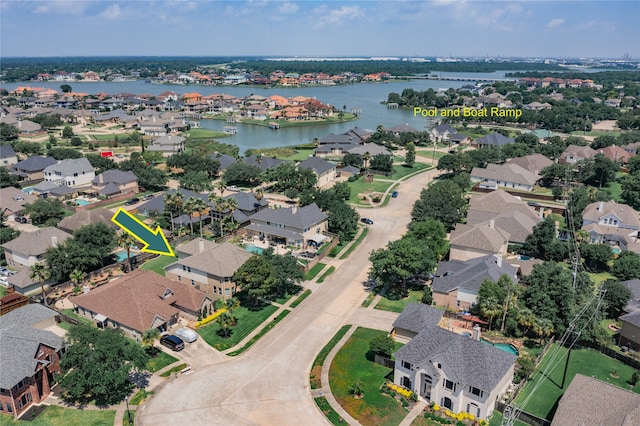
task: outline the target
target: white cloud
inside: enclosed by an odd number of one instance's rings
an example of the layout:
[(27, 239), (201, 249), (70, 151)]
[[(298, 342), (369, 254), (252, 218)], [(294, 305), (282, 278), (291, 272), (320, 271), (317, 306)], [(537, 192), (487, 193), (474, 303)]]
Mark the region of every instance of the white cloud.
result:
[(32, 11), (36, 14), (45, 14), (68, 15), (82, 15), (88, 7), (88, 2), (79, 0), (78, 1), (58, 0), (50, 0), (46, 2), (37, 2), (38, 6)]
[(277, 12), (283, 14), (292, 14), (298, 11), (299, 7), (297, 4), (290, 2), (286, 1), (286, 2), (281, 3), (279, 7), (277, 8)]
[(319, 15), (319, 17), (315, 26), (316, 29), (320, 28), (328, 24), (339, 24), (345, 20), (351, 20), (365, 16), (364, 10), (357, 6), (343, 6), (338, 9), (330, 10), (324, 5), (314, 10), (314, 12)]
[(103, 12), (101, 12), (99, 16), (106, 19), (115, 19), (119, 18), (122, 15), (119, 4), (114, 4), (105, 9)]
[(547, 23), (546, 27), (549, 29), (557, 28), (558, 27), (565, 23), (567, 21), (563, 18), (554, 18)]

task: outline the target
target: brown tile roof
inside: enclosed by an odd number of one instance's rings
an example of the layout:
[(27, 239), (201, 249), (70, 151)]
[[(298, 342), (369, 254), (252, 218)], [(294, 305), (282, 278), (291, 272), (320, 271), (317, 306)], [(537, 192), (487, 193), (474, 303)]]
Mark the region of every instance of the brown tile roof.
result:
[(232, 277), (235, 272), (254, 254), (240, 247), (230, 243), (226, 242), (213, 248), (178, 261), (177, 264), (200, 270), (217, 277)]
[(516, 164), (532, 173), (539, 174), (541, 170), (553, 164), (553, 161), (541, 154), (533, 154), (522, 157), (513, 158), (507, 161), (506, 164)]
[(72, 232), (86, 225), (97, 223), (105, 223), (109, 228), (117, 229), (117, 225), (110, 220), (114, 214), (114, 213), (107, 209), (101, 208), (93, 210), (86, 210), (78, 212), (61, 220), (57, 227)]
[(472, 226), (464, 224), (457, 224), (455, 228), (450, 235), (450, 243), (452, 247), (455, 246), (479, 250), (494, 253), (499, 253), (502, 247), (509, 240), (509, 234), (487, 223)]
[[(104, 315), (108, 318), (142, 333), (152, 326), (157, 315), (165, 320), (178, 314), (180, 310), (175, 306), (185, 308), (190, 311), (198, 311), (207, 297), (205, 293), (189, 286), (163, 277), (151, 271), (136, 270), (125, 276), (95, 289), (87, 293), (70, 299), (74, 304)], [(168, 288), (172, 294), (167, 297), (163, 298)]]
[(599, 380), (579, 374), (576, 375), (560, 400), (552, 422), (552, 426), (588, 426), (593, 425), (622, 426), (631, 426), (640, 424), (640, 395)]
[(631, 207), (625, 204), (621, 204), (617, 203), (613, 200), (606, 202), (595, 202), (588, 205), (583, 212), (583, 220), (591, 222), (599, 222), (600, 218), (610, 215), (614, 215), (622, 222), (618, 225), (636, 229), (640, 228), (640, 214)]
[(179, 252), (184, 253), (190, 256), (213, 248), (219, 245), (218, 244), (209, 240), (202, 238), (196, 238), (192, 240), (178, 247), (177, 247), (176, 251)]

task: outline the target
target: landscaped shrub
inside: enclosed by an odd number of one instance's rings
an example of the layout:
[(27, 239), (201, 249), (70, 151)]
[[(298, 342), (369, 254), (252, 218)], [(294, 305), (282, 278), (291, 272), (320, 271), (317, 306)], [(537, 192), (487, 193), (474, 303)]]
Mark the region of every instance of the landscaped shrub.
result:
[(209, 323), (214, 320), (225, 312), (226, 312), (226, 309), (222, 308), (213, 314), (195, 323), (195, 327), (197, 328), (201, 326)]

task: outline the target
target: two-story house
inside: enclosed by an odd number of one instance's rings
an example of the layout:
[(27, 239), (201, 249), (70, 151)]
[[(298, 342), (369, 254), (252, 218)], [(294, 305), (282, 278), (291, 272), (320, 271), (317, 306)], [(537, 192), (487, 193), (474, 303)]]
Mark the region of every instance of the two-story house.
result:
[(22, 213), (26, 205), (36, 201), (36, 197), (30, 194), (26, 193), (15, 187), (5, 187), (0, 189), (0, 199), (2, 203), (0, 207), (0, 212), (6, 215), (9, 221), (14, 220), (15, 215)]
[(14, 310), (0, 317), (0, 363), (2, 367), (0, 371), (0, 413), (10, 415), (17, 419), (34, 404), (38, 404), (48, 397), (55, 380), (53, 375), (60, 372), (60, 357), (64, 350), (64, 340), (49, 330), (56, 326), (55, 318), (59, 313), (39, 304), (30, 304)]
[(166, 276), (171, 280), (180, 282), (194, 287), (205, 292), (214, 298), (227, 299), (234, 296), (240, 289), (233, 280), (233, 274), (254, 254), (236, 245), (225, 242), (181, 259), (176, 262), (165, 267)]
[(323, 159), (315, 157), (311, 157), (298, 164), (298, 169), (311, 169), (317, 178), (317, 187), (321, 188), (335, 181), (336, 177), (336, 165)]
[(559, 158), (559, 163), (567, 165), (575, 164), (577, 162), (592, 158), (598, 153), (590, 147), (586, 146), (569, 145), (563, 152)]
[(583, 212), (583, 220), (582, 229), (590, 234), (591, 243), (604, 243), (623, 250), (633, 251), (640, 254), (640, 243), (638, 240), (638, 232), (640, 228), (640, 217), (637, 211), (625, 204), (619, 204), (612, 200), (607, 202), (597, 202), (587, 205)]
[[(480, 419), (486, 419), (493, 413), (497, 399), (506, 392), (512, 381), (517, 356), (501, 350), (479, 340), (479, 330), (474, 330), (475, 338), (467, 337), (441, 328), (436, 325), (426, 325), (404, 346), (395, 353), (394, 383), (414, 391), (419, 399), (435, 403), (453, 412), (468, 412)], [(412, 310), (405, 309), (395, 322), (407, 322), (403, 317)], [(436, 309), (425, 305), (423, 309)]]
[(54, 227), (45, 227), (32, 232), (23, 232), (16, 238), (1, 245), (4, 249), (7, 262), (11, 267), (19, 270), (28, 268), (42, 261), (42, 257), (48, 248), (56, 246), (72, 236), (61, 230)]
[(304, 248), (312, 241), (322, 240), (328, 228), (328, 216), (314, 203), (303, 207), (293, 207), (286, 209), (265, 209), (258, 212), (250, 217), (251, 222), (246, 228), (250, 237), (257, 236), (275, 244), (281, 244)]
[(120, 194), (135, 194), (139, 192), (138, 185), (138, 177), (131, 171), (123, 171), (111, 169), (112, 170), (107, 170), (95, 177), (92, 182), (92, 189), (96, 191), (100, 194), (110, 196)]
[(161, 152), (164, 157), (169, 157), (177, 153), (184, 152), (185, 146), (185, 138), (179, 136), (171, 135), (166, 135), (157, 138), (153, 140), (151, 144), (146, 149), (153, 152)]
[(57, 160), (52, 157), (36, 156), (32, 156), (15, 164), (11, 169), (11, 173), (19, 176), (24, 181), (40, 180), (44, 178), (44, 169), (52, 165), (57, 163)]
[(45, 181), (56, 183), (61, 186), (76, 187), (89, 185), (95, 177), (95, 170), (86, 157), (74, 159), (65, 159), (44, 169), (44, 177)]

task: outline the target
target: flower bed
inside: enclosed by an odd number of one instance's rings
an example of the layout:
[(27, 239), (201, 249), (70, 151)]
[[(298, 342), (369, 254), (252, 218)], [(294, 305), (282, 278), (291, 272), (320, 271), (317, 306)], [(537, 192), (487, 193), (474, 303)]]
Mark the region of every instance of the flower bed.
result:
[(226, 308), (221, 308), (214, 313), (201, 320), (196, 322), (195, 325), (196, 328), (200, 327), (213, 321), (218, 317), (225, 312), (226, 312)]
[(398, 386), (390, 382), (384, 382), (380, 388), (380, 392), (389, 396), (395, 399), (401, 403), (402, 407), (406, 409), (411, 410), (417, 401), (417, 395), (410, 390), (400, 386)]
[(464, 412), (454, 413), (447, 409), (446, 408), (443, 412), (441, 407), (437, 404), (432, 403), (431, 406), (424, 411), (423, 416), (436, 422), (445, 425), (449, 424), (464, 425), (474, 425), (487, 426), (487, 421), (477, 419), (473, 414)]

